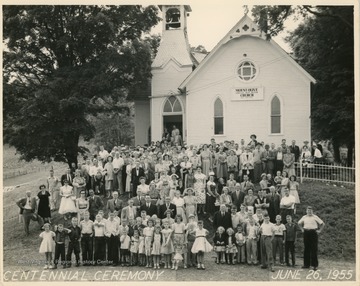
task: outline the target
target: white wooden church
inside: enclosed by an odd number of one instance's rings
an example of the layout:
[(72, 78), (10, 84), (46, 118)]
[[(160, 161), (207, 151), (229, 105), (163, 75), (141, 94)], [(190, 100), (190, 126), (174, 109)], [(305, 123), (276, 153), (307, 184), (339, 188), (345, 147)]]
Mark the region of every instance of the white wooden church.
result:
[(298, 64), (273, 40), (267, 40), (264, 32), (245, 14), (224, 37), (223, 37), (209, 54), (201, 60), (191, 53), (187, 35), (187, 21), (191, 8), (187, 5), (161, 5), (163, 23), (162, 38), (157, 54), (152, 64), (151, 94), (146, 94), (135, 101), (135, 145), (142, 145), (152, 141), (161, 140), (164, 128), (171, 132), (173, 124), (179, 129), (184, 141), (190, 144), (209, 143), (211, 138), (215, 138), (216, 142), (231, 140), (238, 142), (243, 139), (248, 142), (250, 134), (256, 134), (258, 140), (279, 145), (283, 138), (300, 142), (307, 140), (311, 142), (311, 120), (310, 116), (311, 98), (311, 83), (315, 83), (315, 79)]

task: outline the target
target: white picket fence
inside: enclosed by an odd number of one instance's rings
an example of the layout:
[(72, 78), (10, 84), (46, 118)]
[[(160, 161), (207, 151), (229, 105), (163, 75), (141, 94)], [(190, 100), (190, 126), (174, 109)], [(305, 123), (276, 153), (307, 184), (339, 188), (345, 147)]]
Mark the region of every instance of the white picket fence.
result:
[(341, 166), (334, 164), (325, 164), (305, 163), (307, 164), (301, 163), (296, 163), (296, 169), (300, 179), (301, 184), (305, 180), (312, 180), (330, 182), (336, 183), (345, 184), (355, 185), (355, 177), (356, 171), (355, 173), (355, 168), (351, 167), (347, 167)]

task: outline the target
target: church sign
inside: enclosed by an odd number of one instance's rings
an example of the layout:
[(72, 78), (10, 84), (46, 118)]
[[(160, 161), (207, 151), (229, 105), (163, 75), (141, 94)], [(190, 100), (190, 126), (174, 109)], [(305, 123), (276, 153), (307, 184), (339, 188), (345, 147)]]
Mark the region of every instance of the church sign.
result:
[(265, 88), (261, 87), (246, 87), (242, 88), (232, 88), (231, 93), (231, 100), (234, 101), (254, 100), (263, 100), (263, 89)]

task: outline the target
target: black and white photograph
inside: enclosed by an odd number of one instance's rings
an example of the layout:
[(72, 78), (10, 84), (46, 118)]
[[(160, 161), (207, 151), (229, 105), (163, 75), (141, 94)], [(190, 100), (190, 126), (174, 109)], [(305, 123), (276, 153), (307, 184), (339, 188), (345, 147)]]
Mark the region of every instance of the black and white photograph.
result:
[(356, 231), (359, 158), (359, 115), (359, 1), (291, 3), (284, 5), (235, 1), (190, 1), (184, 2), (102, 3), (13, 3), (6, 0), (2, 6), (2, 152), (2, 212), (1, 283), (7, 284), (18, 282), (162, 282), (291, 282), (316, 283), (322, 281), (356, 285), (359, 281)]

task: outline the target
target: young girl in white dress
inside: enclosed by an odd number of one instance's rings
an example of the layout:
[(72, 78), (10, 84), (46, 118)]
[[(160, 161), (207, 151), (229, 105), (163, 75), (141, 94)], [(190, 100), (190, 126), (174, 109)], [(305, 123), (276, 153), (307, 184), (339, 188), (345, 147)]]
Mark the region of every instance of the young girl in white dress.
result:
[(41, 244), (40, 245), (39, 253), (45, 253), (45, 259), (46, 263), (44, 267), (44, 269), (46, 269), (53, 268), (52, 263), (52, 253), (54, 250), (54, 240), (55, 234), (54, 232), (50, 230), (50, 224), (45, 222), (44, 226), (44, 230), (39, 236), (42, 240)]
[(187, 224), (186, 223), (186, 221), (185, 206), (184, 208), (185, 203), (184, 199), (180, 197), (181, 193), (180, 194), (180, 190), (176, 190), (175, 192), (175, 196), (172, 202), (176, 207), (176, 214), (181, 216), (182, 218), (183, 223)]
[(173, 232), (173, 238), (175, 254), (174, 257), (173, 269), (177, 270), (179, 262), (184, 260), (184, 268), (188, 268), (186, 263), (187, 259), (186, 240), (186, 226), (184, 223), (180, 214), (177, 214), (175, 218), (175, 222), (172, 226)]
[(140, 266), (144, 266), (145, 264), (145, 238), (143, 232), (143, 227), (139, 228), (139, 241), (138, 256), (139, 262), (138, 260), (138, 265)]
[(152, 249), (151, 253), (153, 258), (154, 269), (160, 269), (160, 265), (159, 267), (160, 262), (161, 250), (162, 237), (161, 230), (161, 226), (155, 226), (154, 229), (154, 233)]
[(147, 221), (147, 227), (144, 228), (143, 232), (144, 238), (145, 236), (144, 243), (145, 252), (146, 260), (146, 266), (147, 268), (151, 267), (151, 250), (153, 239), (154, 229), (153, 225), (154, 225), (152, 218)]
[(172, 234), (173, 230), (171, 229), (168, 221), (163, 221), (163, 224), (164, 228), (161, 232), (163, 236), (162, 243), (161, 252), (164, 256), (165, 264), (164, 269), (170, 268), (172, 252), (173, 254), (174, 250), (172, 239)]
[(137, 265), (138, 261), (139, 243), (139, 232), (138, 230), (134, 230), (134, 233), (132, 237), (131, 236), (130, 247), (130, 266)]
[(203, 221), (198, 221), (198, 227), (195, 231), (195, 239), (191, 252), (197, 254), (197, 269), (205, 269), (204, 262), (204, 253), (212, 251), (212, 247), (210, 243), (207, 241), (206, 237), (209, 233), (208, 230), (204, 229), (203, 226)]

